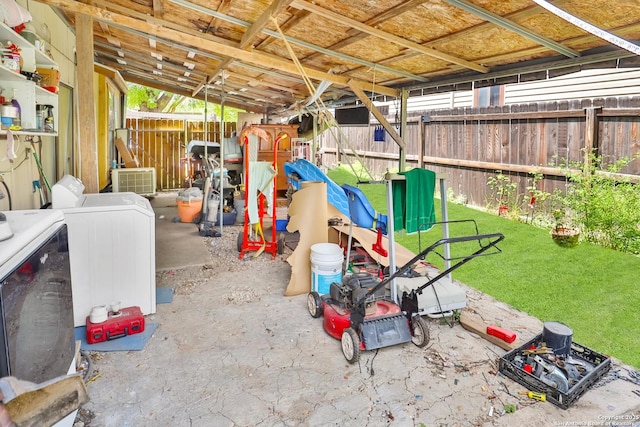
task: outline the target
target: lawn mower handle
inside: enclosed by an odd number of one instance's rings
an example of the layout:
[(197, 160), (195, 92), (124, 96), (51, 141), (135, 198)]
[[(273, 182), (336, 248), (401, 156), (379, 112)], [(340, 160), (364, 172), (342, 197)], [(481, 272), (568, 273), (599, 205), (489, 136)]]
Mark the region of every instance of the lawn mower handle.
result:
[[(469, 255), (461, 258), (458, 262), (448, 268), (429, 281), (412, 292), (414, 296), (421, 293), (424, 289), (475, 257), (479, 256), (491, 248), (496, 248), (499, 253), (501, 251), (495, 246), (504, 239), (503, 233), (492, 233), (488, 234), (479, 234), (464, 236), (444, 238), (440, 239), (418, 254), (388, 277), (380, 282), (366, 293), (357, 301), (354, 304), (354, 311), (352, 309), (351, 326), (357, 330), (357, 326), (364, 320), (365, 312), (365, 303), (367, 298), (399, 276), (403, 274), (413, 266), (418, 261), (425, 258), (427, 254), (436, 248), (445, 244), (458, 243), (470, 241), (481, 241), (485, 239), (490, 239), (489, 243), (485, 245), (480, 244), (480, 249)], [(407, 313), (407, 317), (411, 317), (417, 310), (411, 310)]]

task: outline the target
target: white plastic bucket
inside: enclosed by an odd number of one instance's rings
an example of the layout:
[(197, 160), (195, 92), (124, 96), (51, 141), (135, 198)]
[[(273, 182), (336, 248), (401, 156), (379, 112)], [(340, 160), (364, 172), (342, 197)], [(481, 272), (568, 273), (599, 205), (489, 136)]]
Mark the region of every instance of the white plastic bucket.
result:
[(343, 252), (339, 245), (331, 243), (317, 243), (311, 246), (311, 253), (310, 257), (311, 263), (311, 276), (312, 290), (321, 295), (329, 294), (330, 290), (330, 286), (332, 282), (342, 283), (342, 274)]

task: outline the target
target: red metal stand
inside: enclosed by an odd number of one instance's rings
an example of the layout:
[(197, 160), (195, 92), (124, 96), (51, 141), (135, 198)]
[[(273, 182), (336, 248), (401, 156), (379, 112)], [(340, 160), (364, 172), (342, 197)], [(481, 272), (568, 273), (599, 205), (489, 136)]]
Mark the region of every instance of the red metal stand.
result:
[[(281, 134), (274, 140), (274, 157), (272, 165), (276, 173), (271, 182), (273, 195), (271, 201), (266, 201), (266, 197), (262, 193), (254, 194), (249, 194), (248, 190), (250, 181), (249, 166), (250, 161), (249, 152), (249, 138), (245, 136), (244, 147), (245, 145), (245, 202), (244, 223), (243, 228), (242, 241), (239, 245), (240, 252), (239, 259), (242, 259), (248, 251), (264, 251), (272, 254), (272, 259), (276, 258), (276, 253), (281, 254), (284, 248), (284, 235), (278, 237), (277, 233), (276, 224), (277, 174), (278, 168), (277, 161), (278, 145), (281, 140), (288, 137), (286, 134)], [(251, 239), (249, 233), (251, 225), (249, 221), (249, 214), (248, 209), (250, 197), (258, 197), (259, 230), (257, 238)], [(267, 215), (270, 210), (271, 222), (271, 235), (268, 241), (264, 231), (264, 219)]]
[(377, 231), (377, 237), (376, 242), (372, 244), (372, 250), (380, 255), (384, 257), (388, 257), (388, 251), (383, 247), (382, 242), (382, 235), (383, 237), (382, 229), (378, 228)]

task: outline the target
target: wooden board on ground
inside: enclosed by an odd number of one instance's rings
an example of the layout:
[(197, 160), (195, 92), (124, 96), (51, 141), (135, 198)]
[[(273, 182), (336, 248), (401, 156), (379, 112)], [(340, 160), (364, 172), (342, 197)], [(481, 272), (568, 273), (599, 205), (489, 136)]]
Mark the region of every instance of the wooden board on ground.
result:
[(460, 324), (466, 329), (479, 335), (486, 340), (500, 347), (505, 350), (509, 351), (519, 347), (522, 345), (521, 340), (517, 338), (513, 343), (508, 343), (498, 338), (487, 333), (487, 325), (483, 320), (469, 312), (463, 310), (460, 314)]

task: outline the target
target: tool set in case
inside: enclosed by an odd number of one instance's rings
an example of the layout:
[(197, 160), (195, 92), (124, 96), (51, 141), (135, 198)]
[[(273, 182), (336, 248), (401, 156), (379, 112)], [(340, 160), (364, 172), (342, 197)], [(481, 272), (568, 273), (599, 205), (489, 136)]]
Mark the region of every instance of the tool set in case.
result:
[(143, 332), (145, 325), (145, 320), (140, 308), (136, 306), (121, 308), (118, 312), (109, 312), (106, 320), (99, 323), (92, 323), (88, 315), (86, 322), (87, 343), (92, 344), (101, 342)]

